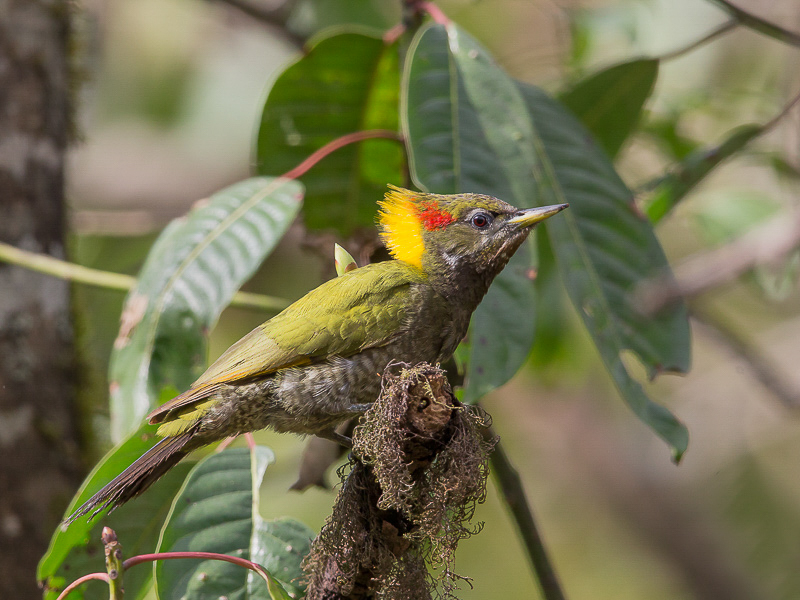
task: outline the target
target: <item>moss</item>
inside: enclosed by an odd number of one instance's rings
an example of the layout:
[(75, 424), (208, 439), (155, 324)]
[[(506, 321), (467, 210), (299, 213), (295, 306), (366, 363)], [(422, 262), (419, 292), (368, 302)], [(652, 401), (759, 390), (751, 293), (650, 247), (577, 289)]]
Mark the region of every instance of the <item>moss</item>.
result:
[(480, 525), (471, 525), (476, 505), (485, 499), (489, 454), (494, 444), (483, 441), (479, 430), (488, 425), (488, 416), (481, 411), (461, 405), (453, 395), (443, 370), (424, 364), (414, 367), (397, 363), (384, 374), (382, 393), (353, 433), (354, 446), (349, 468), (332, 514), (313, 546), (304, 566), (309, 576), (308, 598), (344, 597), (349, 598), (373, 597), (387, 599), (451, 598), (461, 578), (451, 570), (458, 541), (479, 531)]

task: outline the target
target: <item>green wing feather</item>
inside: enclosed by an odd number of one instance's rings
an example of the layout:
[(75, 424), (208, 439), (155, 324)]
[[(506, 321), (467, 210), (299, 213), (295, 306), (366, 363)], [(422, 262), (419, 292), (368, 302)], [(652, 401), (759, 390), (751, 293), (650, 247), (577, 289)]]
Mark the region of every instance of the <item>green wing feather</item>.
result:
[(411, 300), (411, 285), (422, 281), (424, 276), (420, 270), (399, 261), (388, 261), (363, 267), (331, 280), (316, 288), (271, 319), (253, 330), (225, 351), (187, 391), (159, 407), (148, 416), (151, 423), (177, 420), (159, 427), (160, 435), (175, 435), (189, 428), (206, 406), (198, 403), (212, 395), (222, 385), (269, 374), (280, 369), (307, 364), (332, 356), (346, 357), (368, 348), (385, 345), (402, 331)]

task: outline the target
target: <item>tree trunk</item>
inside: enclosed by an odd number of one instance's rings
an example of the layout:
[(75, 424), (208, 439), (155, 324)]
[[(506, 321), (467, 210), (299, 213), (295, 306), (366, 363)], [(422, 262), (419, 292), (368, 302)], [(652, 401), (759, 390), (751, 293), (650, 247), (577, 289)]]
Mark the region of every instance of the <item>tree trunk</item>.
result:
[[(75, 363), (70, 315), (69, 287), (65, 282), (0, 263), (0, 598), (30, 599), (42, 597), (36, 583), (35, 568), (70, 497), (81, 479), (75, 413)], [(6, 0), (0, 3), (0, 240), (29, 250), (63, 257), (64, 248), (63, 162), (68, 132), (69, 79), (68, 58), (69, 18), (67, 0)]]

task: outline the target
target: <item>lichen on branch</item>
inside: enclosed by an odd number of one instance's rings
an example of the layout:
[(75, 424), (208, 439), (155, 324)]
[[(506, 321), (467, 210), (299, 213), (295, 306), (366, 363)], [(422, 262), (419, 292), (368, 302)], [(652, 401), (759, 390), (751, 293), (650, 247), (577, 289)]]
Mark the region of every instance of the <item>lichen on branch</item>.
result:
[(455, 398), (443, 370), (424, 363), (414, 367), (404, 364), (390, 365), (384, 374), (382, 392), (354, 432), (349, 474), (345, 479), (332, 514), (313, 545), (304, 565), (309, 577), (308, 599), (333, 598), (376, 598), (389, 599), (450, 598), (462, 578), (451, 570), (458, 541), (480, 531), (480, 524), (471, 524), (476, 506), (485, 500), (489, 456), (494, 442), (485, 440), (480, 430), (488, 426), (488, 416), (481, 410), (461, 405)]

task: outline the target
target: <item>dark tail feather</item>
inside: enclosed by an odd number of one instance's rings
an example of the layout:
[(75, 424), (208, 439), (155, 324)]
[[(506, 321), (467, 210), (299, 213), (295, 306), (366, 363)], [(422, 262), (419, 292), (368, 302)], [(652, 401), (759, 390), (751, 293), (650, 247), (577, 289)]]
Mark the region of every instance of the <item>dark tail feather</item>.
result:
[(110, 512), (142, 493), (174, 466), (194, 448), (185, 448), (194, 433), (190, 431), (178, 436), (165, 438), (161, 440), (88, 500), (65, 520), (62, 525), (66, 526), (76, 519), (91, 512), (91, 518), (109, 506)]

